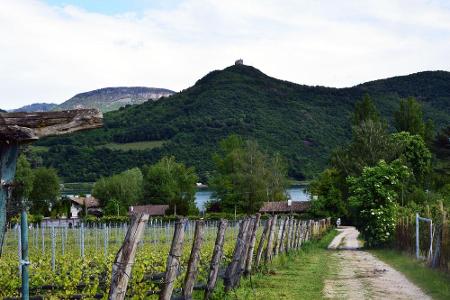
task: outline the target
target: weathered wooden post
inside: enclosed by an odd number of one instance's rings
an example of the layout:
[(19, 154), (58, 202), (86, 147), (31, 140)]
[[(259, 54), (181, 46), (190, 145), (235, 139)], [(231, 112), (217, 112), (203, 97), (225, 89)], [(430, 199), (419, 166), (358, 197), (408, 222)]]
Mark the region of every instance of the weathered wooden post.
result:
[(254, 249), (256, 241), (257, 232), (260, 219), (261, 215), (260, 213), (257, 213), (255, 217), (250, 239), (249, 247), (246, 260), (245, 269), (244, 274), (250, 274), (251, 272), (253, 259)]
[(273, 219), (273, 217), (270, 217), (265, 224), (262, 235), (259, 242), (258, 246), (257, 251), (255, 262), (255, 267), (258, 268), (262, 257), (264, 246), (265, 241), (270, 233), (270, 229)]
[(178, 219), (175, 224), (174, 233), (169, 254), (167, 260), (165, 276), (163, 289), (160, 293), (159, 300), (170, 300), (173, 291), (174, 285), (175, 280), (177, 275), (180, 264), (180, 258), (182, 254), (182, 250), (184, 239), (184, 231), (186, 222), (186, 218)]
[(242, 257), (244, 254), (247, 237), (248, 228), (251, 220), (249, 216), (241, 221), (238, 235), (236, 240), (236, 244), (234, 249), (232, 261), (229, 264), (226, 270), (224, 278), (224, 283), (225, 291), (228, 292), (229, 290), (234, 288), (239, 280), (240, 276), (240, 265)]
[(227, 220), (221, 219), (218, 226), (218, 230), (214, 248), (213, 254), (210, 265), (210, 270), (209, 272), (207, 286), (206, 286), (204, 298), (209, 299), (215, 287), (219, 270), (220, 262), (223, 255), (223, 246), (225, 238), (225, 232), (228, 224)]
[(285, 219), (281, 219), (280, 217), (280, 221), (278, 233), (275, 246), (274, 249), (274, 256), (277, 256), (279, 252), (282, 237), (285, 221)]
[(273, 244), (275, 236), (275, 233), (277, 221), (277, 215), (274, 215), (272, 219), (272, 221), (270, 225), (269, 235), (266, 250), (265, 249), (264, 261), (266, 262), (272, 259), (273, 251)]
[(198, 271), (198, 264), (200, 260), (200, 252), (203, 241), (203, 239), (205, 228), (205, 223), (202, 219), (198, 221), (196, 221), (194, 237), (189, 261), (185, 279), (184, 284), (183, 295), (185, 300), (189, 300), (192, 299), (192, 294), (194, 286)]
[(289, 218), (286, 218), (284, 225), (281, 232), (281, 238), (279, 246), (279, 253), (285, 252), (284, 251), (285, 245), (285, 241), (286, 233), (289, 221)]
[(111, 282), (108, 299), (113, 300), (120, 300), (125, 298), (128, 282), (131, 275), (131, 271), (134, 261), (138, 244), (141, 238), (147, 221), (150, 215), (141, 213), (133, 216), (130, 227), (128, 229), (123, 244), (117, 253), (113, 264)]

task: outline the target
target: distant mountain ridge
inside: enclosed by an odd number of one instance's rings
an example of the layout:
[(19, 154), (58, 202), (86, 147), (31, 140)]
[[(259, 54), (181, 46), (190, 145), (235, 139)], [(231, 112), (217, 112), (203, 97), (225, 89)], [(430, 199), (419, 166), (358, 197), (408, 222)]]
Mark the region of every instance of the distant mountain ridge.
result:
[(13, 109), (8, 112), (45, 112), (53, 110), (56, 106), (57, 108), (57, 104), (53, 103), (34, 103), (32, 104), (23, 106), (23, 107), (17, 109)]
[(78, 94), (66, 101), (56, 107), (55, 110), (64, 110), (84, 108), (97, 108), (103, 112), (106, 112), (116, 110), (127, 105), (134, 105), (143, 103), (149, 100), (155, 101), (163, 97), (167, 97), (172, 95), (176, 92), (162, 88), (139, 87), (108, 87)]
[[(356, 102), (369, 93), (383, 118), (391, 125), (394, 112), (398, 110), (400, 99), (413, 96), (422, 103), (425, 119), (432, 119), (437, 130), (450, 125), (450, 72), (439, 71), (425, 72), (373, 81), (347, 88), (335, 88), (302, 85), (270, 77), (254, 67), (239, 65), (211, 72), (197, 81), (195, 85), (162, 101), (151, 101), (104, 114), (104, 128), (65, 136), (45, 139), (37, 143), (50, 148), (42, 154), (45, 165), (55, 167), (61, 176), (72, 181), (92, 181), (101, 176), (109, 175), (134, 167), (152, 163), (166, 155), (174, 155), (177, 159), (195, 168), (204, 181), (213, 170), (212, 155), (218, 151), (217, 142), (231, 134), (239, 134), (245, 138), (257, 140), (260, 145), (269, 152), (278, 152), (286, 158), (290, 176), (297, 179), (312, 178), (325, 167), (331, 151), (351, 139), (351, 117)], [(126, 151), (110, 149), (104, 146), (111, 144), (128, 144), (137, 142), (160, 143), (159, 147)]]

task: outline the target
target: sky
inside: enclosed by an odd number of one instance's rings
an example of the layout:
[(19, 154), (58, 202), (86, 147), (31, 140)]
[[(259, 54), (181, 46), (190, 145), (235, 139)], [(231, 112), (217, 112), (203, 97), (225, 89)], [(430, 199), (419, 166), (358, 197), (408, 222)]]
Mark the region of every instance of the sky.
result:
[(189, 87), (210, 71), (227, 67), (239, 58), (270, 76), (302, 84), (344, 87), (372, 80), (428, 70), (450, 70), (450, 1), (414, 0), (379, 0), (373, 1), (351, 0), (329, 1), (321, 0), (143, 0), (1, 0), (0, 11), (0, 109), (10, 109), (36, 102), (62, 102), (81, 92), (112, 86), (139, 86), (160, 87), (179, 91)]

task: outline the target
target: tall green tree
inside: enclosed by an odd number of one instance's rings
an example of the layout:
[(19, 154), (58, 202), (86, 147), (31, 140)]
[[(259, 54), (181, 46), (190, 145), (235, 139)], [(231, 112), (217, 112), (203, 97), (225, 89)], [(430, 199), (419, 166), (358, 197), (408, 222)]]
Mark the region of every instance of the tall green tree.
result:
[(221, 207), (225, 211), (231, 212), (236, 209), (240, 212), (252, 213), (259, 210), (264, 201), (279, 201), (287, 199), (286, 189), (287, 183), (287, 172), (283, 159), (278, 154), (272, 157), (262, 151), (256, 142), (252, 141), (244, 141), (240, 136), (232, 135), (220, 142), (220, 151), (213, 158), (216, 168), (216, 172), (209, 182), (214, 190)]
[(409, 98), (401, 100), (400, 103), (399, 110), (394, 113), (394, 126), (398, 132), (404, 131), (408, 132), (412, 134), (417, 134), (425, 138), (425, 124), (423, 120), (423, 116), (422, 107), (420, 103), (413, 97), (409, 97)]
[(352, 122), (354, 126), (359, 126), (361, 123), (366, 122), (370, 120), (376, 123), (381, 121), (380, 120), (380, 115), (377, 109), (372, 100), (368, 94), (365, 94), (362, 100), (356, 102), (355, 107), (354, 114), (353, 112)]
[(101, 203), (105, 208), (105, 213), (109, 215), (126, 214), (129, 206), (137, 204), (142, 200), (143, 190), (143, 176), (141, 170), (138, 168), (134, 168), (110, 177), (104, 177), (100, 179), (94, 184), (93, 191), (93, 196), (99, 199)]
[(34, 214), (38, 214), (46, 216), (49, 215), (51, 207), (55, 204), (60, 193), (60, 182), (59, 178), (55, 169), (49, 168), (41, 167), (33, 170), (33, 187), (29, 197), (31, 203), (31, 207), (30, 212)]
[(153, 165), (143, 167), (144, 181), (143, 187), (144, 189), (144, 203), (153, 204), (169, 204), (171, 212), (183, 215), (194, 214), (198, 212), (195, 203), (196, 182), (199, 180), (194, 168), (190, 167), (186, 167), (183, 163), (176, 162), (175, 157), (163, 157), (160, 161)]

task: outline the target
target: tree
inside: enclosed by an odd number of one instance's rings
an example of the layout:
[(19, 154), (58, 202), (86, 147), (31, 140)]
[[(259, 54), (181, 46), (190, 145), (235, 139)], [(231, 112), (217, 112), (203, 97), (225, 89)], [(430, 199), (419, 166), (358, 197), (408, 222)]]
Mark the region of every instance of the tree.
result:
[(410, 173), (409, 169), (398, 160), (389, 164), (382, 160), (374, 167), (365, 167), (360, 177), (350, 177), (347, 179), (349, 184), (350, 194), (349, 202), (352, 210), (353, 218), (356, 222), (357, 227), (362, 234), (369, 247), (373, 247), (385, 245), (392, 239), (397, 221), (397, 215), (399, 191), (403, 182), (409, 177)]
[(7, 203), (7, 217), (8, 219), (13, 216), (18, 214), (23, 207), (27, 208), (28, 204), (28, 199), (33, 187), (33, 172), (30, 164), (27, 159), (25, 155), (21, 154), (18, 159), (17, 162), (15, 177), (15, 185), (13, 190), (11, 199)]
[(216, 171), (210, 182), (222, 210), (232, 212), (236, 209), (248, 213), (258, 212), (264, 201), (279, 201), (287, 199), (286, 189), (287, 183), (287, 173), (284, 161), (279, 154), (272, 157), (261, 151), (257, 143), (253, 141), (244, 141), (240, 136), (232, 135), (220, 142), (220, 151), (212, 157), (216, 167)]
[(340, 218), (346, 218), (348, 215), (348, 208), (346, 203), (343, 198), (340, 188), (340, 176), (336, 169), (330, 168), (322, 172), (319, 177), (311, 182), (308, 189), (313, 196), (311, 211), (316, 217), (331, 217), (335, 219)]
[(414, 135), (407, 132), (399, 132), (391, 135), (392, 140), (394, 146), (395, 144), (398, 152), (397, 157), (407, 166), (412, 170), (413, 178), (415, 179), (415, 183), (422, 184), (427, 174), (431, 173), (431, 160), (432, 156), (430, 151), (426, 145), (424, 139), (419, 135)]
[(196, 184), (198, 178), (193, 167), (187, 167), (182, 163), (176, 162), (174, 157), (164, 157), (158, 162), (151, 166), (147, 166), (143, 167), (144, 181), (143, 187), (144, 191), (144, 203), (155, 204), (168, 204), (171, 211), (181, 215), (185, 215), (197, 213), (198, 211), (195, 205), (195, 200)]
[(426, 126), (423, 120), (423, 116), (422, 107), (420, 103), (413, 97), (409, 97), (400, 101), (400, 106), (398, 111), (394, 113), (394, 126), (398, 132), (404, 131), (408, 132), (412, 134), (417, 134), (425, 138)]
[(59, 178), (55, 169), (49, 168), (41, 167), (33, 170), (33, 187), (31, 192), (29, 196), (29, 200), (31, 201), (31, 207), (30, 212), (34, 214), (49, 215), (50, 210), (55, 203), (60, 192), (60, 185)]
[(93, 191), (93, 196), (99, 199), (101, 203), (101, 205), (105, 207), (105, 213), (109, 215), (114, 215), (119, 214), (123, 215), (127, 213), (129, 206), (137, 204), (142, 200), (143, 190), (143, 176), (141, 170), (138, 168), (134, 168), (110, 177), (104, 177), (100, 179), (94, 184)]
[(356, 101), (355, 107), (354, 114), (353, 112), (352, 122), (354, 126), (359, 126), (362, 122), (366, 122), (370, 120), (374, 122), (375, 123), (380, 122), (380, 115), (373, 102), (368, 94), (365, 94), (362, 100), (357, 102)]

